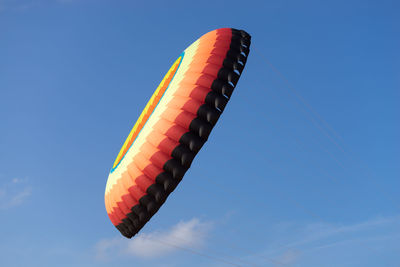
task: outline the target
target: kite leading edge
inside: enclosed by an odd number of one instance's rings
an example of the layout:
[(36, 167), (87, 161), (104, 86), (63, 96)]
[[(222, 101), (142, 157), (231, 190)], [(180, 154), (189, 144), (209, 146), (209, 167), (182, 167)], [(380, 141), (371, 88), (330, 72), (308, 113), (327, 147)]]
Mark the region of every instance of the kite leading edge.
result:
[(165, 201), (168, 196), (177, 186), (190, 166), (195, 156), (207, 140), (210, 133), (227, 104), (245, 66), (249, 52), (251, 37), (246, 31), (227, 28), (222, 28), (210, 32), (202, 36), (185, 50), (174, 63), (159, 85), (140, 116), (122, 147), (111, 169), (106, 186), (105, 197), (106, 210), (111, 221), (125, 237), (130, 238), (134, 236), (158, 210)]

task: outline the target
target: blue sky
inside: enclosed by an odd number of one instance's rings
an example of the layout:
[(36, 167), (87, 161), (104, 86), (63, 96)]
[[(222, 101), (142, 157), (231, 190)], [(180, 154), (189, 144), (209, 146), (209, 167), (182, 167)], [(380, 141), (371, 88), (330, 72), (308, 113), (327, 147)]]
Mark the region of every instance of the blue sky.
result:
[[(261, 1), (197, 2), (175, 1), (161, 2), (93, 0), (48, 0), (22, 1), (0, 0), (0, 162), (0, 266), (180, 266), (364, 266), (400, 266), (400, 218), (399, 69), (400, 22), (398, 1)], [(103, 199), (107, 176), (122, 143), (159, 82), (181, 51), (206, 32), (221, 27), (243, 28), (253, 36), (252, 48), (246, 68), (230, 102), (217, 126), (180, 185), (136, 239), (122, 239), (107, 217)]]

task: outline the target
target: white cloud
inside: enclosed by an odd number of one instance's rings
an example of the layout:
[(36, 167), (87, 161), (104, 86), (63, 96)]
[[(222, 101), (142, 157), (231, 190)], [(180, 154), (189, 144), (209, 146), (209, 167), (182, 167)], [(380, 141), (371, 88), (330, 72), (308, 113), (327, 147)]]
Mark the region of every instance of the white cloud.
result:
[(275, 260), (275, 261), (277, 264), (282, 266), (291, 264), (295, 263), (300, 256), (301, 254), (302, 253), (298, 250), (296, 250), (290, 249), (286, 251)]
[(96, 245), (96, 257), (99, 259), (105, 259), (109, 258), (111, 254), (115, 254), (139, 257), (144, 258), (152, 258), (164, 255), (175, 251), (182, 247), (198, 248), (204, 245), (206, 237), (210, 229), (211, 224), (207, 222), (201, 222), (198, 218), (194, 218), (188, 221), (182, 221), (165, 231), (157, 231), (150, 233), (142, 233), (130, 240), (125, 239), (121, 237), (110, 239), (106, 239), (99, 241)]
[(27, 183), (26, 179), (14, 178), (11, 181), (5, 184), (0, 187), (0, 209), (4, 210), (21, 205), (32, 193), (32, 188)]
[(7, 207), (12, 207), (17, 206), (21, 204), (31, 195), (32, 191), (31, 187), (26, 187), (21, 190), (23, 191), (18, 192), (10, 198), (6, 206)]
[[(195, 218), (187, 222), (180, 222), (168, 231), (164, 232), (157, 232), (146, 234), (141, 234), (130, 242), (125, 252), (129, 254), (141, 257), (153, 257), (162, 255), (178, 249), (177, 247), (198, 247), (203, 245), (205, 237), (209, 227), (209, 225), (201, 222)], [(170, 244), (175, 246), (169, 246), (164, 243)]]
[(14, 178), (10, 181), (15, 184), (20, 183), (26, 181), (20, 178)]

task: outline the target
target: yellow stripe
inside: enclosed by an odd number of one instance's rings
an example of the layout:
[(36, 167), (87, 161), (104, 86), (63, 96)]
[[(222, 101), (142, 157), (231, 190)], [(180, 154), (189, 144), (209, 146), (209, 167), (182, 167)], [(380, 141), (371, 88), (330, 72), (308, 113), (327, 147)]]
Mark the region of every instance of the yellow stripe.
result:
[(130, 133), (124, 143), (113, 165), (113, 169), (118, 165), (124, 156), (143, 127), (157, 105), (172, 79), (174, 75), (177, 70), (182, 58), (183, 57), (179, 57), (174, 63), (165, 76), (157, 88), (144, 109), (139, 118), (136, 122)]

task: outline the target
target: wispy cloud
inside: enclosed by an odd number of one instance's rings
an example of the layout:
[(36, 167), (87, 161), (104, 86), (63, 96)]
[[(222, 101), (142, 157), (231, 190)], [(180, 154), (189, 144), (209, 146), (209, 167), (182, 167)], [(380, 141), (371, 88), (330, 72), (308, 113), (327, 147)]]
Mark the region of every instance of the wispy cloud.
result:
[(298, 260), (301, 255), (301, 252), (298, 250), (289, 249), (289, 250), (284, 251), (280, 256), (275, 259), (275, 260), (278, 264), (282, 266), (289, 265), (294, 263)]
[(0, 13), (1, 11), (14, 10), (18, 10), (22, 11), (23, 10), (27, 10), (37, 6), (41, 4), (41, 1), (39, 0), (35, 1), (31, 0), (21, 0), (17, 1), (7, 0), (2, 0), (4, 1), (0, 1)]
[(96, 244), (96, 257), (99, 259), (106, 259), (110, 257), (110, 255), (115, 254), (145, 258), (155, 258), (175, 251), (182, 247), (198, 248), (204, 245), (208, 233), (211, 228), (211, 223), (207, 222), (203, 222), (196, 218), (194, 218), (188, 221), (182, 221), (165, 231), (156, 231), (149, 233), (140, 234), (131, 240), (128, 240), (121, 237), (110, 239), (103, 239)]
[(306, 245), (314, 242), (321, 241), (328, 239), (332, 237), (335, 238), (335, 237), (346, 236), (348, 237), (355, 234), (362, 234), (371, 230), (375, 230), (397, 222), (399, 222), (400, 216), (395, 216), (391, 217), (379, 217), (371, 219), (365, 221), (352, 224), (339, 224), (317, 223), (313, 223), (305, 225), (300, 231), (302, 238), (293, 242), (288, 246), (297, 246)]
[(32, 193), (32, 187), (28, 184), (26, 179), (14, 178), (7, 183), (3, 184), (0, 188), (0, 209), (3, 210), (18, 206), (22, 204)]
[[(33, 8), (45, 6), (47, 4), (52, 3), (50, 2), (41, 0), (0, 0), (0, 12), (11, 11), (20, 11), (29, 10)], [(54, 2), (58, 4), (68, 4), (82, 1), (80, 0), (53, 0), (52, 2)]]
[[(297, 224), (299, 223), (287, 223), (277, 226), (278, 232), (275, 240), (270, 241), (276, 245), (270, 246), (259, 254), (265, 256), (272, 257), (284, 265), (300, 264), (304, 264), (311, 259), (316, 263), (316, 254), (335, 259), (340, 253), (347, 254), (352, 247), (354, 254), (366, 255), (364, 253), (378, 252), (378, 250), (387, 251), (392, 249), (390, 244), (394, 244), (400, 237), (400, 216), (392, 216), (384, 217), (380, 216), (360, 222), (348, 224), (320, 223)], [(335, 255), (330, 252), (334, 251)]]

